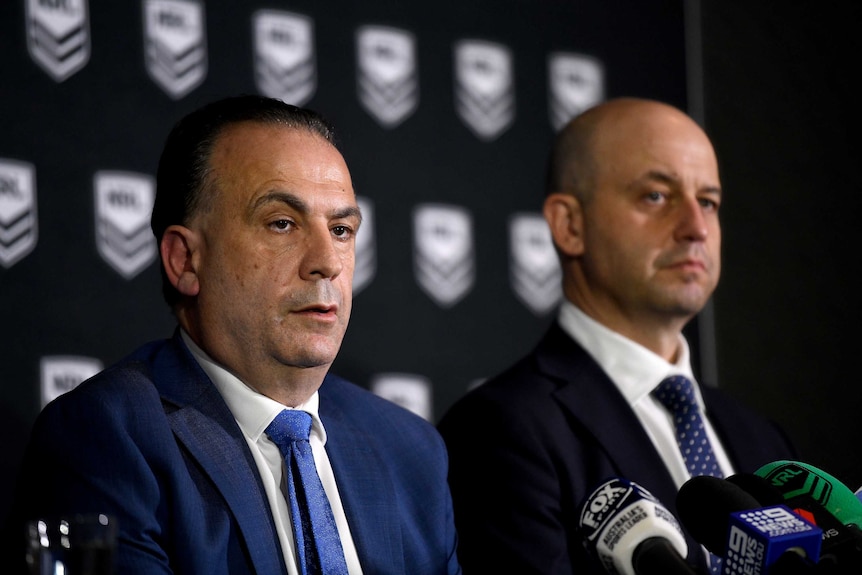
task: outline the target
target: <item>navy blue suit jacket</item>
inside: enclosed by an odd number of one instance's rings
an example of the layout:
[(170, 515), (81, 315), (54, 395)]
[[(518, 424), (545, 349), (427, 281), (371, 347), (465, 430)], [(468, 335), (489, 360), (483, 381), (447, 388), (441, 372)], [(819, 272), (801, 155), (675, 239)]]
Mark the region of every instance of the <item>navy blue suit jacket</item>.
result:
[[(533, 352), (500, 375), (488, 381), (455, 403), (438, 425), (449, 450), (451, 487), (460, 542), (458, 555), (465, 574), (500, 573), (539, 574), (604, 574), (604, 570), (586, 554), (576, 531), (579, 505), (605, 478), (621, 477), (641, 484), (678, 517), (675, 504), (677, 487), (629, 405), (600, 366), (555, 323)], [(795, 459), (795, 453), (783, 433), (773, 425), (712, 388), (702, 388), (708, 415), (737, 472), (752, 472), (764, 464), (780, 459)], [(701, 547), (688, 536), (690, 562), (702, 563)]]
[[(13, 519), (19, 526), (25, 518), (82, 512), (98, 512), (116, 515), (120, 527), (119, 574), (168, 573), (223, 575), (287, 573), (271, 513), (256, 466), (237, 423), (218, 392), (176, 333), (173, 339), (150, 344), (46, 406), (36, 422), (23, 466)], [(450, 494), (446, 482), (447, 458), (444, 445), (434, 427), (414, 414), (330, 374), (320, 389), (320, 416), (328, 432), (326, 446), (361, 563), (366, 574), (450, 574), (459, 572)]]

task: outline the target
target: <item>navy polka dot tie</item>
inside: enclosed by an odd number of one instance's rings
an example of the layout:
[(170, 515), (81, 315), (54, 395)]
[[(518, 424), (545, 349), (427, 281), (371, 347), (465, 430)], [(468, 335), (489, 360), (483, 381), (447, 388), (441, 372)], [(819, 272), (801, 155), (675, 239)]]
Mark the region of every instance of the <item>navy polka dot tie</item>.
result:
[[(652, 395), (668, 409), (672, 415), (676, 433), (676, 440), (688, 470), (691, 476), (707, 475), (717, 477), (724, 477), (705, 430), (703, 417), (696, 401), (692, 382), (684, 376), (673, 376), (665, 379), (653, 390)], [(710, 572), (716, 575), (721, 572), (721, 559), (711, 554), (710, 561)]]
[(264, 431), (279, 448), (285, 460), (286, 487), (300, 572), (303, 575), (347, 575), (346, 562), (332, 511), (316, 469), (309, 440), (312, 418), (307, 412), (296, 410), (283, 410)]

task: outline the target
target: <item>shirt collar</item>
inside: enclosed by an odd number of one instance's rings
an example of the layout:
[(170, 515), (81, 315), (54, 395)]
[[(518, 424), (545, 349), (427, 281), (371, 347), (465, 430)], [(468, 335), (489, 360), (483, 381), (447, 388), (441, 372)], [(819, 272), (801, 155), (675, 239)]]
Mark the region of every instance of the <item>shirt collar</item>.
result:
[[(590, 317), (567, 299), (561, 304), (558, 320), (563, 330), (582, 346), (600, 366), (614, 383), (629, 403), (634, 404), (646, 396), (665, 378), (672, 375), (682, 375), (695, 382), (690, 364), (690, 349), (684, 337), (680, 334), (680, 353), (677, 362), (672, 364), (646, 348), (599, 323)], [(698, 391), (695, 385), (698, 401), (703, 404)]]
[(312, 435), (316, 434), (325, 446), (327, 433), (319, 416), (319, 395), (317, 391), (304, 403), (294, 408), (288, 407), (252, 389), (211, 358), (197, 345), (185, 331), (181, 330), (182, 338), (194, 357), (219, 391), (244, 434), (256, 443), (276, 415), (285, 409), (295, 409), (305, 411), (312, 416)]

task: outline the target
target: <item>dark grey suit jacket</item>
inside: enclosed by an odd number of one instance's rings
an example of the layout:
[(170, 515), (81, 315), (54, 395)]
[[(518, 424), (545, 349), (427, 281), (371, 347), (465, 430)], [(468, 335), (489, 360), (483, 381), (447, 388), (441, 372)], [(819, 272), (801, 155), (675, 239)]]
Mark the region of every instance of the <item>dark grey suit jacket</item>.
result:
[[(578, 506), (604, 479), (617, 476), (636, 482), (652, 493), (676, 516), (676, 485), (629, 405), (597, 363), (555, 323), (530, 355), (466, 395), (451, 408), (438, 425), (450, 453), (450, 481), (459, 536), (459, 559), (466, 575), (487, 573), (600, 574), (604, 570), (586, 554), (576, 530)], [(702, 388), (708, 415), (737, 472), (752, 472), (770, 461), (794, 458), (795, 452), (781, 429), (712, 388)], [(690, 562), (703, 563), (701, 547), (688, 536)]]

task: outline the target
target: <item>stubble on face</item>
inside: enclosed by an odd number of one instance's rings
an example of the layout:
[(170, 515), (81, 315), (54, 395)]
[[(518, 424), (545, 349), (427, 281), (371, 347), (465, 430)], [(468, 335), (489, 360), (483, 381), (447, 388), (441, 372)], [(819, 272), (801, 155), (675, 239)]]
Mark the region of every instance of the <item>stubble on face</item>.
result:
[(717, 166), (711, 144), (703, 132), (684, 114), (667, 106), (639, 101), (622, 101), (609, 105), (604, 116), (590, 119), (593, 124), (590, 139), (589, 174), (592, 191), (583, 203), (584, 231), (584, 253), (579, 264), (582, 280), (575, 291), (576, 304), (602, 323), (630, 337), (633, 332), (660, 329), (676, 332), (703, 307), (717, 284), (720, 270), (720, 230), (717, 217), (708, 207), (711, 201), (720, 197)]
[(212, 209), (197, 221), (204, 242), (199, 257), (201, 292), (196, 301), (203, 349), (248, 385), (270, 396), (289, 387), (304, 390), (293, 395), (308, 396), (320, 383), (339, 350), (350, 315), (355, 232), (360, 220), (349, 173), (339, 152), (323, 139), (306, 131), (277, 126), (248, 123), (230, 127), (215, 144), (211, 159), (213, 170), (212, 183), (219, 188), (212, 200)]

